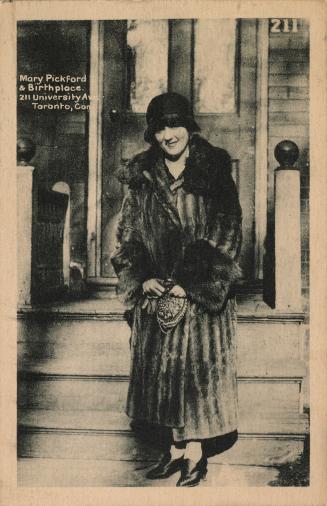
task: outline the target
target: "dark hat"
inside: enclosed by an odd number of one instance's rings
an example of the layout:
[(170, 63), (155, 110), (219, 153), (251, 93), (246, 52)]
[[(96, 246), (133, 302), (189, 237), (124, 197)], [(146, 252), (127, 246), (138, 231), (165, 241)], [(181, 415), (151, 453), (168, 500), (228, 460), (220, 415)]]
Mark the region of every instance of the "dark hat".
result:
[(147, 128), (144, 134), (145, 142), (152, 143), (154, 134), (162, 129), (166, 126), (174, 127), (179, 126), (184, 126), (189, 132), (199, 131), (200, 129), (194, 118), (192, 108), (188, 100), (183, 96), (177, 93), (169, 92), (154, 97), (149, 103), (146, 114)]

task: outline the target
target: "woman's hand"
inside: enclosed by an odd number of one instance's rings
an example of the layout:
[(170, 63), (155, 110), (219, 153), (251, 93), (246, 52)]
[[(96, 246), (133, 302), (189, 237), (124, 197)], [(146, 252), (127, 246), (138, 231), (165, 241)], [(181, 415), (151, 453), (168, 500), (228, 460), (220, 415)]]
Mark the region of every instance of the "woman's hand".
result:
[(180, 298), (182, 298), (186, 297), (186, 293), (184, 289), (179, 285), (174, 285), (169, 292), (170, 295)]
[(151, 278), (143, 283), (142, 287), (145, 294), (151, 296), (156, 296), (160, 297), (165, 291), (165, 287), (161, 284), (161, 280), (157, 278)]

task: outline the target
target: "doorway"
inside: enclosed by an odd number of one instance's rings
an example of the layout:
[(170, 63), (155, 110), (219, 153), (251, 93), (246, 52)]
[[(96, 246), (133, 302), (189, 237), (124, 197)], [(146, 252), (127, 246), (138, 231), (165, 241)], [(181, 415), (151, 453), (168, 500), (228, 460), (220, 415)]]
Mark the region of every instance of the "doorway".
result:
[(132, 156), (148, 147), (143, 138), (146, 125), (145, 114), (147, 106), (152, 97), (166, 91), (175, 91), (188, 97), (192, 102), (196, 119), (201, 128), (201, 134), (213, 144), (227, 150), (233, 160), (233, 176), (237, 185), (243, 213), (243, 247), (240, 261), (245, 280), (251, 283), (259, 277), (255, 267), (256, 243), (255, 219), (256, 181), (256, 146), (258, 39), (258, 22), (254, 19), (187, 19), (167, 20), (111, 20), (99, 22), (95, 39), (98, 62), (98, 89), (102, 90), (97, 126), (97, 170), (93, 172), (93, 186), (89, 188), (89, 209), (97, 218), (88, 224), (88, 266), (89, 278), (109, 283), (114, 281), (115, 277), (110, 259), (115, 243), (115, 229), (125, 189), (115, 177), (118, 167)]

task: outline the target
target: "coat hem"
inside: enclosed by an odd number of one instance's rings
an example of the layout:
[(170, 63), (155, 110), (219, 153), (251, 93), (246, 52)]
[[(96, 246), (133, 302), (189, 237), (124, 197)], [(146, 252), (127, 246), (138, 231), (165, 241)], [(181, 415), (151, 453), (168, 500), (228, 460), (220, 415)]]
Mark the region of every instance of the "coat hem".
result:
[[(187, 441), (204, 441), (217, 438), (219, 437), (223, 437), (229, 434), (238, 430), (237, 427), (233, 427), (235, 428), (230, 428), (219, 431), (212, 433), (207, 433), (199, 435), (193, 434), (186, 434), (182, 436), (178, 436), (173, 429), (173, 437), (174, 441), (178, 442)], [(179, 430), (178, 427), (177, 430)]]
[(227, 435), (239, 431), (237, 426), (230, 427), (226, 429), (212, 433), (206, 433), (205, 435), (201, 435), (191, 434), (186, 436), (182, 438), (173, 433), (176, 431), (182, 431), (184, 428), (184, 426), (179, 427), (165, 424), (161, 422), (157, 422), (136, 416), (130, 415), (126, 410), (125, 412), (129, 418), (133, 421), (138, 422), (145, 422), (146, 424), (153, 425), (166, 429), (171, 430), (173, 435), (173, 440), (177, 442), (186, 441), (201, 441), (213, 439), (219, 437), (223, 437)]

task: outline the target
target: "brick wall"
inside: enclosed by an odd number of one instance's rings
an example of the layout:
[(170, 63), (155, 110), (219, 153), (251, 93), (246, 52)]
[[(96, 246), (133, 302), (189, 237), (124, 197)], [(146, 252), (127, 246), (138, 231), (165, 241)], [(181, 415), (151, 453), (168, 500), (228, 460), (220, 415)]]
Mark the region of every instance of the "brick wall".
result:
[[(304, 307), (308, 308), (309, 284), (309, 26), (307, 20), (297, 19), (297, 32), (291, 31), (287, 32), (283, 31), (283, 23), (279, 25), (280, 32), (271, 32), (274, 24), (270, 23), (269, 45), (269, 79), (268, 83), (269, 91), (268, 122), (268, 230), (273, 228), (274, 170), (279, 165), (274, 157), (274, 149), (277, 143), (285, 139), (293, 140), (299, 147), (300, 155), (297, 164), (301, 173), (301, 250), (302, 272), (302, 288)], [(292, 30), (291, 20), (288, 27)]]

